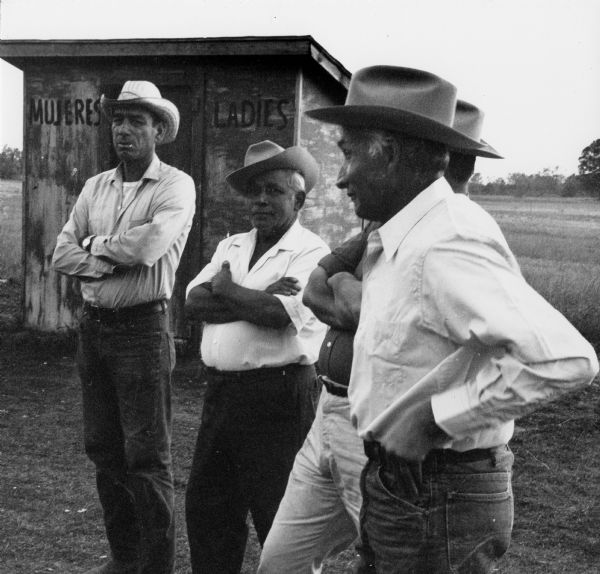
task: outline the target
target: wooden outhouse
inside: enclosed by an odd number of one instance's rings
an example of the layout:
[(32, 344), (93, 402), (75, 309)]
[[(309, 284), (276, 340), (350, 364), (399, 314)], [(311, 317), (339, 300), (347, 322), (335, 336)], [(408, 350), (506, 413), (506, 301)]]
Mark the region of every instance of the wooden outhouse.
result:
[(359, 226), (349, 200), (334, 186), (341, 157), (336, 147), (336, 128), (309, 119), (302, 113), (310, 108), (343, 103), (350, 78), (349, 72), (310, 36), (138, 40), (10, 40), (0, 41), (0, 57), (24, 71), (24, 130), (23, 243), (24, 277), (23, 319), (27, 326), (49, 331), (75, 326), (81, 303), (78, 283), (53, 271), (50, 264), (57, 236), (87, 178), (115, 166), (117, 161), (111, 146), (110, 127), (99, 106), (100, 96), (116, 97), (125, 80), (151, 80), (165, 97), (177, 104), (182, 118), (177, 141), (157, 148), (158, 157), (192, 175), (197, 188), (197, 208), (194, 224), (180, 265), (172, 303), (173, 326), (177, 336), (185, 339), (190, 334), (181, 314), (187, 284), (211, 256), (218, 241), (230, 234), (250, 229), (241, 200), (225, 183), (225, 175), (241, 166), (247, 145), (267, 138), (285, 147), (304, 144), (322, 166), (319, 184), (310, 193), (301, 217), (302, 222), (333, 246)]

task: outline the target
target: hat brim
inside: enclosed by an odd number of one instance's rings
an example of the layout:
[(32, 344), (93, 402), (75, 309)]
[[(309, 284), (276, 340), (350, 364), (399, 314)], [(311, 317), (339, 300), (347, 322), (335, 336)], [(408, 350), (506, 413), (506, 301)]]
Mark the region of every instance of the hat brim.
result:
[(467, 148), (473, 152), (484, 151), (484, 146), (479, 142), (468, 137), (448, 126), (430, 118), (419, 114), (385, 106), (357, 105), (342, 105), (315, 109), (305, 112), (310, 117), (325, 122), (350, 127), (395, 131), (413, 137), (441, 143), (453, 148)]
[(489, 144), (482, 139), (480, 142), (483, 148), (475, 150), (459, 150), (465, 153), (477, 156), (482, 157), (493, 159), (505, 159), (502, 155)]
[(318, 180), (319, 170), (319, 166), (311, 154), (303, 148), (298, 146), (294, 146), (286, 149), (282, 152), (274, 156), (239, 169), (233, 172), (226, 177), (226, 181), (234, 190), (243, 195), (245, 194), (249, 180), (258, 175), (265, 172), (280, 169), (292, 169), (298, 171), (303, 175), (305, 182), (305, 191), (308, 193), (314, 186)]
[(179, 126), (179, 113), (175, 105), (171, 102), (162, 98), (139, 98), (123, 100), (115, 99), (110, 99), (102, 95), (100, 101), (101, 108), (109, 120), (112, 120), (112, 109), (117, 106), (122, 107), (140, 106), (146, 108), (159, 117), (164, 123), (166, 128), (164, 137), (160, 143), (165, 144), (175, 141)]

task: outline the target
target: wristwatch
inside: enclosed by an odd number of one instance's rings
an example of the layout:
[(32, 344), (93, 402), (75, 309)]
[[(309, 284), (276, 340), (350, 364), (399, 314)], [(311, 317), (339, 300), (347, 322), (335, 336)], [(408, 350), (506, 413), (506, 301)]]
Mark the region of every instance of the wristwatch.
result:
[(95, 235), (91, 235), (84, 238), (81, 244), (81, 247), (88, 252), (91, 252), (92, 243), (96, 236)]

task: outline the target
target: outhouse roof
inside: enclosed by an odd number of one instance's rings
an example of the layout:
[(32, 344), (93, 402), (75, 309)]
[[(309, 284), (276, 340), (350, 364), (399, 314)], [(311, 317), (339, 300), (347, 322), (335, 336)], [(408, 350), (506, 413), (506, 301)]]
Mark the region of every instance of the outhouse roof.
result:
[(0, 57), (10, 63), (21, 69), (25, 69), (29, 62), (39, 64), (43, 60), (70, 59), (117, 58), (164, 57), (232, 57), (264, 56), (299, 57), (309, 58), (347, 89), (349, 84), (351, 73), (310, 35), (304, 36), (235, 37), (197, 38), (113, 39), (88, 40), (84, 39), (60, 40), (0, 40)]

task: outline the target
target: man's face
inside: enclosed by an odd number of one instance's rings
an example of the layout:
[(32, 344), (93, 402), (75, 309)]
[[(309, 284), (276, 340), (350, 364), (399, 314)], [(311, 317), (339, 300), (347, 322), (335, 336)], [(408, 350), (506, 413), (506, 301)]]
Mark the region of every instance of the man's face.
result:
[(152, 160), (156, 144), (160, 142), (164, 134), (164, 128), (161, 122), (155, 122), (153, 115), (143, 107), (133, 106), (115, 107), (113, 112), (111, 128), (114, 148), (119, 159), (125, 163)]
[(380, 221), (385, 220), (389, 207), (389, 198), (387, 192), (388, 180), (387, 182), (388, 162), (385, 153), (370, 153), (368, 139), (360, 134), (359, 130), (346, 130), (342, 128), (341, 133), (341, 138), (338, 144), (344, 156), (344, 160), (339, 172), (336, 185), (345, 191), (354, 204), (355, 211), (358, 216), (365, 219)]
[(290, 172), (283, 170), (274, 170), (257, 175), (249, 182), (245, 196), (250, 206), (250, 213), (252, 225), (256, 228), (260, 236), (265, 238), (272, 237), (280, 237), (293, 223), (304, 200), (304, 192), (294, 191), (289, 184)]

